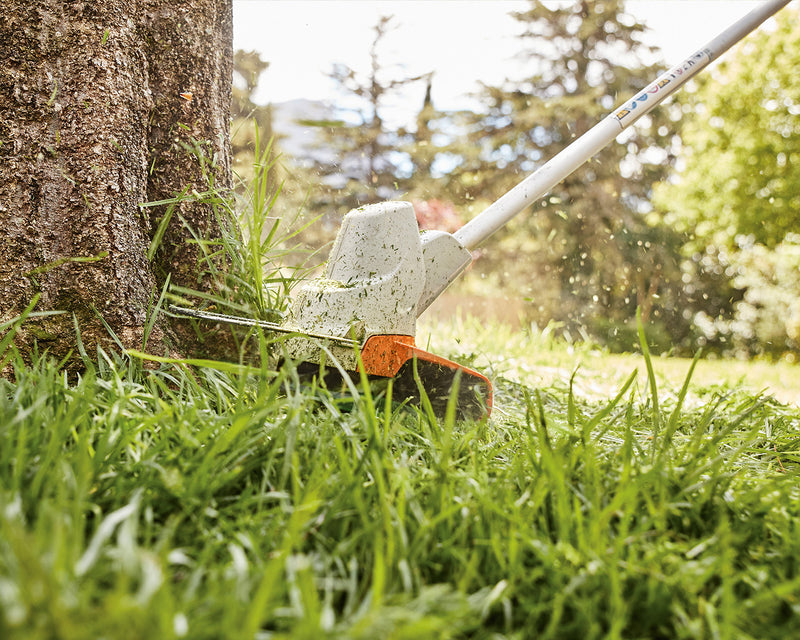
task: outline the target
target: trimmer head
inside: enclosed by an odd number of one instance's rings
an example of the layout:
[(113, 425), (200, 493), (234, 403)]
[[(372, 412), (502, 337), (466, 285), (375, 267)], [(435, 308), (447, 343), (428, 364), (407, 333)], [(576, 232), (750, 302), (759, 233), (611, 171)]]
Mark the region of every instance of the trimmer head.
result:
[[(412, 336), (386, 335), (370, 337), (359, 353), (356, 370), (342, 370), (357, 382), (361, 372), (366, 374), (372, 387), (385, 390), (392, 380), (391, 398), (394, 402), (405, 403), (424, 408), (427, 399), (434, 414), (441, 419), (446, 416), (449, 404), (453, 402), (456, 417), (477, 420), (490, 415), (492, 404), (492, 385), (488, 378), (474, 370), (426, 351), (416, 346)], [(342, 371), (322, 358), (323, 369), (320, 373), (320, 364), (305, 361), (298, 366), (298, 370), (302, 373), (320, 376), (329, 388), (334, 388), (342, 383)], [(339, 351), (329, 345), (324, 348), (326, 353)]]
[(430, 294), (431, 287), (441, 290), (447, 284), (440, 284), (441, 276), (462, 270), (472, 259), (470, 252), (447, 240), (453, 236), (436, 232), (420, 234), (411, 203), (390, 201), (366, 206), (350, 211), (345, 217), (331, 251), (324, 276), (305, 285), (296, 297), (282, 329), (303, 335), (286, 341), (285, 349), (296, 361), (318, 363), (325, 361), (318, 342), (306, 339), (309, 334), (320, 332), (331, 337), (327, 349), (347, 372), (363, 371), (374, 379), (394, 379), (393, 396), (396, 400), (420, 403), (423, 390), (437, 413), (443, 413), (453, 386), (457, 384), (456, 405), (458, 415), (474, 417), (489, 413), (492, 402), (491, 382), (478, 372), (425, 351), (415, 345), (416, 319), (435, 296)]
[(452, 240), (452, 236), (440, 232), (420, 233), (412, 205), (406, 202), (385, 202), (355, 209), (345, 216), (333, 247), (323, 276), (304, 285), (293, 301), (286, 322), (279, 325), (238, 317), (173, 307), (175, 312), (208, 320), (261, 327), (266, 330), (293, 334), (281, 343), (286, 355), (298, 362), (310, 364), (309, 371), (324, 363), (332, 377), (338, 369), (358, 375), (362, 371), (372, 379), (393, 379), (393, 399), (420, 404), (426, 395), (436, 413), (443, 415), (452, 392), (455, 398), (457, 415), (476, 418), (490, 413), (492, 402), (492, 384), (482, 374), (419, 348), (415, 345), (416, 318), (446, 285), (444, 281), (455, 269), (458, 274), (471, 260), (471, 254)]

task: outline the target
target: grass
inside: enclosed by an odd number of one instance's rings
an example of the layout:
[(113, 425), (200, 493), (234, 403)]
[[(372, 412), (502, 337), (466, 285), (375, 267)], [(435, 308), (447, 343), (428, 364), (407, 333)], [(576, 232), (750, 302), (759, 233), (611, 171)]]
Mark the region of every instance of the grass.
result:
[[(600, 400), (612, 394), (634, 369), (639, 369), (639, 385), (647, 384), (645, 362), (642, 355), (613, 353), (597, 345), (579, 342), (573, 343), (556, 340), (548, 327), (543, 332), (533, 327), (517, 329), (502, 323), (490, 322), (490, 331), (481, 327), (485, 320), (454, 312), (453, 317), (445, 320), (429, 320), (424, 317), (419, 329), (418, 342), (429, 345), (434, 352), (441, 350), (459, 352), (469, 347), (468, 358), (475, 366), (521, 383), (537, 386), (558, 385), (575, 373), (575, 391), (585, 397)], [(693, 395), (705, 390), (736, 388), (756, 395), (761, 393), (786, 404), (800, 406), (800, 367), (785, 361), (776, 362), (704, 358), (698, 362), (692, 376)], [(659, 355), (651, 360), (656, 379), (668, 392), (681, 386), (692, 359)], [(464, 335), (469, 336), (469, 345), (462, 339)]]
[[(0, 378), (0, 639), (438, 638), (783, 638), (795, 636), (800, 618), (800, 414), (797, 407), (737, 384), (726, 368), (649, 358), (620, 359), (590, 347), (557, 343), (548, 332), (519, 332), (471, 324), (436, 327), (429, 336), (434, 351), (488, 371), (496, 388), (493, 417), (481, 422), (461, 422), (396, 404), (364, 387), (347, 398), (300, 379), (291, 362), (278, 369), (218, 362), (155, 357), (99, 351), (77, 380), (43, 357), (25, 366), (9, 337), (24, 317), (0, 326), (0, 364), (14, 367), (14, 383)], [(264, 186), (272, 161), (261, 156), (249, 192), (253, 213), (219, 243), (206, 245), (211, 273), (223, 284), (220, 295), (201, 298), (203, 304), (265, 317), (279, 314), (293, 280), (274, 263), (274, 247), (294, 241), (270, 214), (276, 193)], [(228, 221), (234, 210), (211, 191), (201, 195)], [(198, 292), (174, 290), (161, 296), (190, 297)], [(232, 265), (230, 273), (212, 272), (219, 263)], [(270, 345), (258, 336), (262, 356)]]
[(277, 371), (167, 363), (145, 370), (136, 358), (100, 353), (97, 364), (75, 383), (44, 359), (29, 368), (16, 359), (16, 383), (0, 383), (0, 638), (528, 638), (785, 638), (794, 635), (800, 613), (800, 484), (800, 416), (797, 409), (740, 389), (720, 388), (697, 391), (703, 402), (689, 402), (691, 384), (661, 392), (631, 372), (616, 390), (598, 401), (578, 394), (569, 376), (549, 386), (532, 386), (497, 377), (496, 416), (481, 423), (437, 422), (419, 412), (366, 393), (347, 401), (321, 388), (302, 385), (290, 364)]

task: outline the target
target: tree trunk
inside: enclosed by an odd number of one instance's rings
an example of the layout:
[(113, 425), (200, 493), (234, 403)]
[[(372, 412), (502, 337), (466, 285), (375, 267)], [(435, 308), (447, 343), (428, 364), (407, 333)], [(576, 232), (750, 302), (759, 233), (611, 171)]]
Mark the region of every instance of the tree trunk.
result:
[[(152, 263), (145, 257), (165, 207), (139, 208), (141, 203), (169, 198), (185, 188), (206, 191), (209, 177), (219, 189), (230, 187), (229, 121), (232, 54), (231, 0), (94, 0), (83, 2), (60, 0), (12, 0), (0, 25), (0, 239), (0, 322), (18, 315), (37, 293), (40, 297), (36, 311), (55, 310), (67, 312), (26, 323), (16, 342), (26, 351), (36, 342), (60, 358), (76, 347), (73, 314), (87, 350), (111, 342), (101, 316), (126, 346), (141, 348), (147, 309), (169, 275), (183, 286), (205, 285), (198, 244), (186, 244), (190, 234), (180, 217), (202, 238), (215, 238), (220, 230), (210, 205), (182, 202)], [(182, 149), (181, 144), (203, 148), (214, 162), (205, 165)], [(150, 348), (163, 348), (170, 328), (161, 322), (154, 333)]]

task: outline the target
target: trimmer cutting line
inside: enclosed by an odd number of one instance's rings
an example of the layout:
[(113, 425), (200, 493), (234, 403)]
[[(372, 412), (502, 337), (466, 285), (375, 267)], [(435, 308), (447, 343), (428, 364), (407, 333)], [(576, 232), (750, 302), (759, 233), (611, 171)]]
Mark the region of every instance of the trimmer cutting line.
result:
[(292, 359), (318, 366), (335, 356), (342, 370), (355, 373), (361, 370), (373, 378), (394, 380), (394, 399), (420, 401), (420, 383), (435, 409), (443, 413), (454, 384), (458, 384), (457, 409), (461, 415), (479, 417), (492, 411), (492, 386), (487, 377), (478, 372), (420, 349), (415, 345), (416, 319), (472, 262), (472, 251), (521, 211), (540, 198), (705, 67), (791, 1), (767, 0), (680, 64), (667, 71), (453, 234), (442, 231), (419, 231), (411, 203), (392, 201), (364, 206), (345, 214), (323, 276), (304, 285), (292, 304), (286, 322), (278, 324), (172, 306), (174, 313), (213, 321), (260, 327), (265, 330), (293, 334), (284, 341), (286, 352)]

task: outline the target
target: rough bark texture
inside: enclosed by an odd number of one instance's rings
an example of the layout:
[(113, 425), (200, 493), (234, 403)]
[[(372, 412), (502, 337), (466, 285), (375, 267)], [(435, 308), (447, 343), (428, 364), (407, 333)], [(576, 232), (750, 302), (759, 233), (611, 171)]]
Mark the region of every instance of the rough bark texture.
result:
[[(196, 287), (199, 275), (197, 246), (184, 243), (188, 233), (176, 215), (153, 264), (145, 254), (164, 209), (140, 209), (138, 204), (170, 197), (187, 186), (201, 191), (208, 188), (199, 164), (177, 144), (199, 142), (215, 160), (216, 186), (224, 188), (230, 184), (229, 119), (232, 53), (231, 0), (94, 0), (83, 2), (60, 0), (12, 0), (0, 22), (0, 220), (0, 322), (19, 314), (37, 293), (41, 296), (37, 310), (62, 310), (68, 313), (27, 323), (17, 342), (28, 349), (35, 339), (59, 357), (75, 347), (72, 313), (77, 319), (86, 348), (110, 339), (98, 316), (102, 316), (127, 346), (140, 347), (148, 304), (170, 272), (178, 283)], [(179, 213), (202, 236), (215, 237), (219, 230), (208, 205), (186, 204)], [(154, 338), (164, 338), (163, 325)]]
[[(149, 201), (167, 199), (190, 184), (203, 192), (208, 184), (202, 172), (214, 171), (214, 186), (224, 191), (231, 186), (231, 157), (229, 136), (233, 57), (232, 46), (232, 20), (230, 3), (223, 0), (204, 0), (180, 3), (167, 0), (146, 0), (144, 20), (147, 36), (147, 53), (150, 81), (155, 103), (148, 131), (148, 143), (152, 160), (147, 185)], [(157, 259), (159, 274), (172, 273), (173, 283), (196, 288), (200, 272), (197, 262), (201, 256), (196, 244), (186, 242), (192, 239), (190, 230), (183, 224), (171, 224)], [(208, 206), (187, 201), (180, 205), (180, 214), (200, 237), (214, 237), (218, 231)], [(181, 143), (198, 149), (212, 163), (204, 167), (198, 159), (188, 154)], [(157, 228), (164, 209), (150, 209), (152, 232)]]

